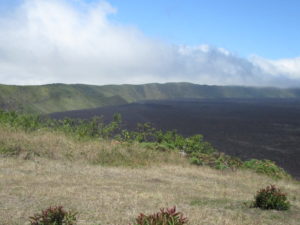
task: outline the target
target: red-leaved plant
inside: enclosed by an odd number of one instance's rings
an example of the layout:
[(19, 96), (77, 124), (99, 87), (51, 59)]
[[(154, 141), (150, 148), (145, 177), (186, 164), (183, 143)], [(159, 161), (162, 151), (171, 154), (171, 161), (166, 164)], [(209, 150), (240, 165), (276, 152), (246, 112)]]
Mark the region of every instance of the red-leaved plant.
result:
[(282, 192), (281, 190), (274, 185), (271, 185), (258, 191), (256, 197), (255, 195), (255, 200), (253, 203), (253, 207), (257, 207), (263, 209), (288, 210), (290, 207), (290, 203), (287, 199), (287, 194)]
[(69, 211), (65, 211), (62, 206), (58, 206), (54, 207), (50, 207), (45, 210), (42, 210), (42, 212), (31, 217), (29, 217), (31, 225), (75, 225), (76, 223), (76, 213)]
[(187, 223), (188, 221), (189, 220), (185, 217), (183, 215), (181, 212), (176, 212), (176, 207), (174, 206), (175, 207), (165, 209), (163, 208), (159, 210), (161, 211), (150, 215), (146, 215), (142, 213), (136, 218), (136, 221), (134, 225), (182, 225)]

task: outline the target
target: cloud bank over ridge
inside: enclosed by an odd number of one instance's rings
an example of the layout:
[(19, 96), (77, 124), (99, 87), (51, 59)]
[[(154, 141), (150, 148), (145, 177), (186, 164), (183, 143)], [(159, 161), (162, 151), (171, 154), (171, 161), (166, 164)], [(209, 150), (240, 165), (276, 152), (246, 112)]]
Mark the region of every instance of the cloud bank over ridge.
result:
[(203, 84), (260, 86), (274, 86), (283, 87), (300, 86), (300, 58), (276, 60), (270, 60), (255, 56), (248, 58), (243, 58), (224, 49), (206, 45), (192, 46), (181, 46), (163, 42), (146, 37), (143, 33), (134, 27), (113, 22), (109, 16), (118, 11), (104, 0), (97, 3), (85, 3), (79, 0), (26, 0), (10, 14), (0, 15), (0, 83), (11, 84), (79, 83), (96, 84), (146, 83), (153, 82), (177, 82), (182, 81)]

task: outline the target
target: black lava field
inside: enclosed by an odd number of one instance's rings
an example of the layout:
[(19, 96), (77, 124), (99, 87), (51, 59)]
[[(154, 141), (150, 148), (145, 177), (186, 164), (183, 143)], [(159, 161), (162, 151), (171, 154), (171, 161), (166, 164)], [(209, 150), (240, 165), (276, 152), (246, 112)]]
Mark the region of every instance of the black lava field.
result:
[(206, 141), (211, 142), (219, 151), (245, 159), (255, 158), (262, 159), (269, 159), (276, 162), (297, 178), (300, 179), (300, 99), (220, 99), (206, 100), (178, 100), (150, 101), (117, 106), (106, 107), (94, 109), (63, 112), (49, 115), (54, 118), (62, 118), (66, 117), (77, 118), (88, 118), (103, 115), (107, 121), (111, 120), (114, 113), (121, 113), (125, 127), (132, 129), (136, 123), (150, 122), (154, 127), (165, 130), (171, 130), (175, 129), (180, 133), (185, 136), (196, 134), (203, 134)]

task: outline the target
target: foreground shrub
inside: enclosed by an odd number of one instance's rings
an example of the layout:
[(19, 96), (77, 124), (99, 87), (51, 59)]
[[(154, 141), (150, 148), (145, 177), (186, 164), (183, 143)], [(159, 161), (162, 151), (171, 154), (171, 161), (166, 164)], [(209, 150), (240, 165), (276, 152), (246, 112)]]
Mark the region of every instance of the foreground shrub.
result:
[(51, 207), (45, 210), (44, 210), (39, 214), (35, 214), (34, 216), (30, 217), (30, 224), (33, 225), (75, 225), (76, 223), (76, 213), (69, 211), (65, 211), (62, 206), (59, 206), (55, 207)]
[(263, 209), (287, 210), (290, 208), (290, 204), (287, 200), (287, 194), (282, 192), (281, 191), (281, 190), (273, 185), (270, 185), (265, 188), (258, 191), (256, 197), (255, 195), (255, 200), (253, 203), (253, 207), (257, 207)]
[(290, 178), (290, 175), (284, 171), (285, 170), (275, 164), (276, 163), (270, 160), (264, 160), (250, 159), (252, 160), (245, 161), (242, 166), (244, 168), (253, 170), (258, 173), (265, 174), (274, 178)]
[(181, 212), (176, 212), (176, 207), (174, 206), (173, 208), (161, 209), (160, 208), (160, 212), (151, 215), (147, 215), (141, 214), (136, 218), (136, 223), (133, 225), (182, 225), (187, 223), (188, 219), (186, 217), (185, 218)]

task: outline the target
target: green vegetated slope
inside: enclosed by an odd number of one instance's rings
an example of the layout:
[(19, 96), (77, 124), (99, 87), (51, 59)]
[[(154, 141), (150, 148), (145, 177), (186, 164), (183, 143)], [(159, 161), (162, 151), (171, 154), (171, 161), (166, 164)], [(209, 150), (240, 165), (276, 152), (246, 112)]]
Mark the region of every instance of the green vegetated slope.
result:
[(162, 84), (152, 83), (154, 84), (134, 85), (110, 85), (100, 86), (77, 84), (70, 85), (64, 84), (53, 84), (37, 86), (24, 86), (0, 85), (0, 106), (2, 109), (15, 110), (34, 113), (47, 113), (90, 108), (112, 105), (124, 104), (142, 100), (155, 100), (181, 98), (289, 98), (300, 97), (300, 89), (257, 88), (249, 87), (227, 86), (214, 86), (200, 85), (188, 83), (170, 83)]
[(168, 83), (162, 84), (152, 83), (154, 84), (134, 85), (107, 85), (98, 87), (104, 95), (109, 96), (118, 95), (123, 97), (126, 101), (131, 102), (142, 100), (152, 100), (182, 98), (289, 98), (300, 97), (300, 89), (290, 89), (268, 88), (241, 87), (237, 86), (218, 86), (200, 85), (188, 83)]
[(45, 113), (88, 108), (127, 103), (124, 99), (118, 96), (110, 95), (112, 96), (105, 96), (98, 90), (95, 87), (86, 85), (76, 85), (54, 84), (49, 85), (35, 86), (16, 86), (0, 85), (0, 105), (2, 109), (15, 110), (33, 113)]

